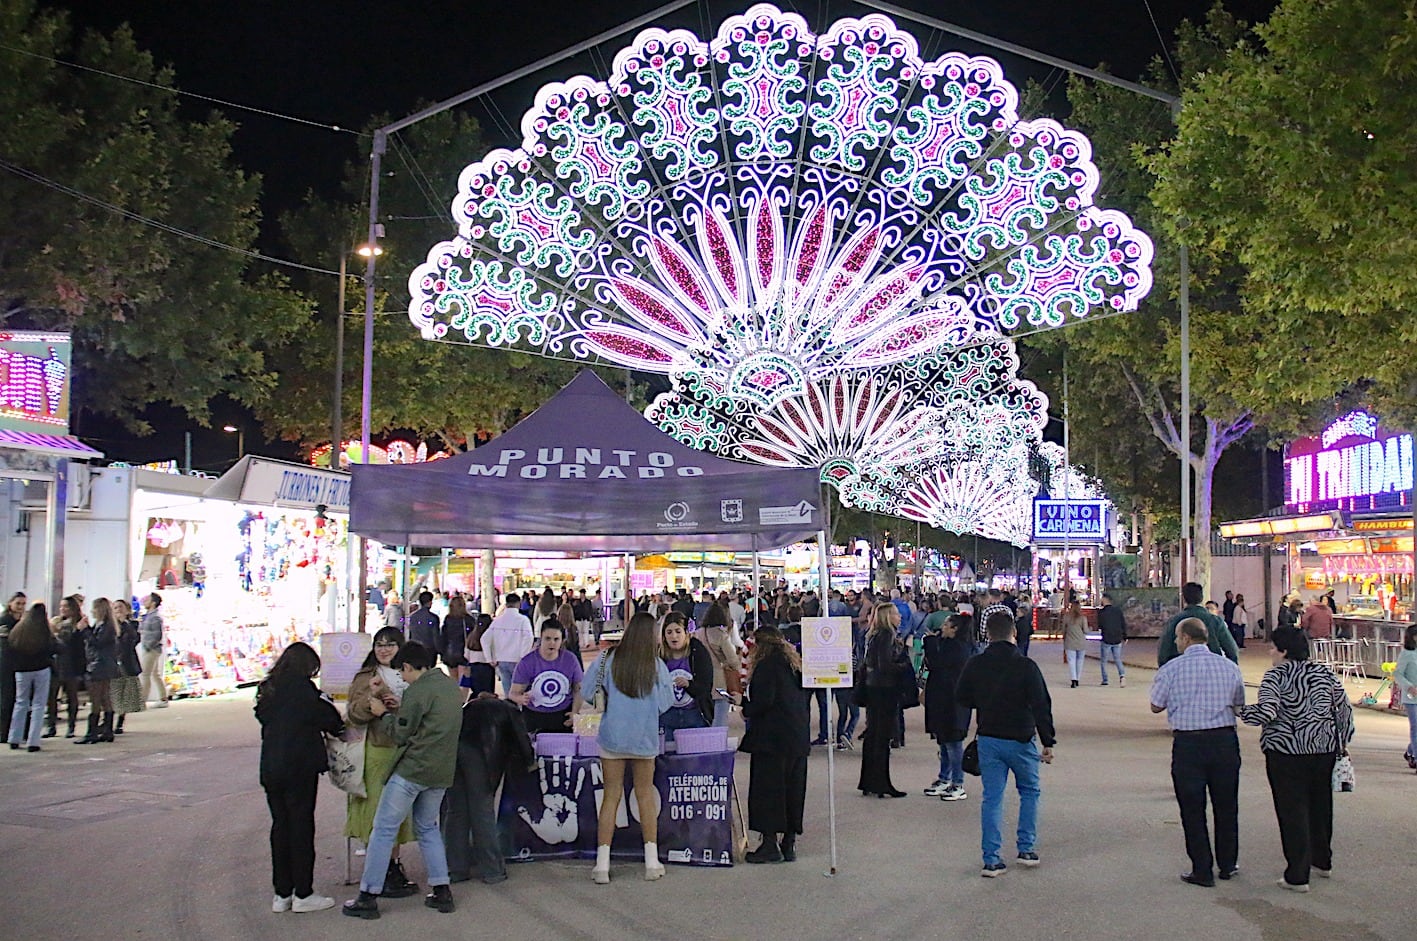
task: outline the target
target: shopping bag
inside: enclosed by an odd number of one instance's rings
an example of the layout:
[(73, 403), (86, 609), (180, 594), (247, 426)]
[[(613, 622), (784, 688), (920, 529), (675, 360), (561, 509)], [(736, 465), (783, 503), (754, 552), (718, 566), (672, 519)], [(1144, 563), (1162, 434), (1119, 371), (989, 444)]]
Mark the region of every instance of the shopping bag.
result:
[(356, 726), (347, 726), (345, 731), (340, 737), (326, 736), (326, 747), (330, 781), (339, 789), (349, 794), (360, 797), (367, 797), (363, 779), (365, 750), (364, 729)]
[(1353, 792), (1356, 782), (1356, 777), (1353, 765), (1349, 755), (1343, 754), (1335, 762), (1332, 774), (1332, 789), (1336, 792)]

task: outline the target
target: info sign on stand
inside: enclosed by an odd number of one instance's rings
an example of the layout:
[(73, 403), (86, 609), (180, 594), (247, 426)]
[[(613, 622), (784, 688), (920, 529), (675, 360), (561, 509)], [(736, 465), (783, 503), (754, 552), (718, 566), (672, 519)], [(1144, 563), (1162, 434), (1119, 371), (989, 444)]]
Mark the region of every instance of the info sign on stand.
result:
[[(831, 617), (804, 617), (801, 623), (803, 688), (833, 690), (853, 687), (852, 656), (852, 619), (848, 616)], [(828, 741), (828, 791), (831, 867), (827, 875), (834, 876), (837, 870), (834, 756), (837, 742)], [(833, 710), (835, 694), (828, 696), (828, 729), (836, 728)], [(823, 604), (829, 596), (828, 591), (822, 590)]]

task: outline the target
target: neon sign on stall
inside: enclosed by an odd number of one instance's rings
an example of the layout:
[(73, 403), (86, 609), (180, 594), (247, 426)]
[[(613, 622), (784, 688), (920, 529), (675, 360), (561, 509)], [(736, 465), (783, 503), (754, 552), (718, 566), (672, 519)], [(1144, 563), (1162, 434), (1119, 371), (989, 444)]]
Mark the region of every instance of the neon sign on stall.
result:
[(1413, 439), (1410, 433), (1380, 432), (1378, 419), (1364, 412), (1355, 411), (1336, 420), (1319, 436), (1299, 439), (1288, 446), (1285, 459), (1286, 507), (1301, 512), (1322, 509), (1364, 510), (1403, 506), (1413, 485)]

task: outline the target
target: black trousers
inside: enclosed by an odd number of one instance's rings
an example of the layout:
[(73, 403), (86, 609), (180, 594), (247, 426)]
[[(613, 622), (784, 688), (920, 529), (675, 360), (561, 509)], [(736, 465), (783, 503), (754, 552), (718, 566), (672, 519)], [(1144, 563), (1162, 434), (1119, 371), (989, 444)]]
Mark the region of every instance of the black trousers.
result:
[(48, 719), (51, 726), (56, 726), (58, 714), (58, 698), (62, 689), (66, 700), (68, 729), (72, 732), (76, 724), (79, 709), (80, 687), (80, 679), (76, 676), (67, 676), (61, 679), (56, 671), (52, 671), (48, 705)]
[(480, 745), (459, 744), (454, 783), (445, 796), (441, 825), (449, 872), (454, 878), (470, 877), (475, 866), (478, 876), (485, 882), (500, 882), (506, 878), (506, 869), (497, 824), (494, 787), (491, 791), (486, 786), (486, 765)]
[(272, 819), (270, 838), (272, 861), (273, 887), (276, 895), (283, 897), (294, 895), (303, 898), (313, 894), (314, 846), (315, 825), (314, 816), (319, 775), (311, 776), (276, 787), (266, 787), (266, 796)]
[(807, 755), (793, 756), (774, 753), (753, 752), (751, 756), (749, 779), (748, 808), (748, 827), (774, 840), (777, 834), (793, 835), (802, 834), (808, 762)]
[(1297, 885), (1309, 883), (1311, 866), (1326, 870), (1332, 869), (1333, 790), (1331, 782), (1335, 756), (1331, 754), (1295, 755), (1265, 751), (1266, 771), (1270, 785), (1286, 863), (1285, 882)]
[(0, 728), (4, 728), (8, 732), (17, 696), (16, 673), (4, 660), (7, 651), (0, 649)]
[(482, 662), (468, 663), (469, 681), (473, 698), (483, 692), (495, 693), (496, 670), (488, 663)]
[[(1238, 789), (1241, 760), (1237, 735), (1233, 727), (1195, 732), (1176, 733), (1173, 739), (1172, 778), (1193, 875), (1202, 878), (1213, 878), (1216, 865), (1223, 873), (1236, 868), (1238, 857)], [(1215, 832), (1213, 853), (1206, 815), (1207, 795), (1213, 812)]]
[(858, 788), (869, 793), (885, 793), (894, 790), (890, 774), (891, 741), (897, 731), (898, 695), (893, 687), (869, 687), (865, 688), (866, 702), (866, 726)]

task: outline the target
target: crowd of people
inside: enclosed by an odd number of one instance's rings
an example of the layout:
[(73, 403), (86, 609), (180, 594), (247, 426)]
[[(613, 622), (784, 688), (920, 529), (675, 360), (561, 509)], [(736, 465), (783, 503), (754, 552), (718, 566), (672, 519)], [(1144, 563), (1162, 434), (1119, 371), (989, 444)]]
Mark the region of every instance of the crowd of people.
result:
[[(6, 730), (9, 749), (41, 753), (43, 740), (58, 737), (62, 696), (65, 737), (80, 745), (111, 743), (124, 732), (127, 715), (144, 710), (155, 690), (157, 707), (165, 707), (169, 698), (162, 672), (164, 636), (160, 594), (151, 593), (142, 602), (141, 617), (135, 616), (132, 603), (123, 599), (96, 598), (86, 613), (83, 595), (64, 596), (54, 618), (43, 603), (30, 604), (24, 592), (15, 592), (0, 615), (0, 729)], [(83, 736), (75, 737), (85, 698), (87, 702), (87, 722)]]
[[(358, 896), (343, 906), (351, 917), (379, 918), (379, 901), (419, 892), (402, 865), (401, 848), (418, 842), (429, 886), (425, 904), (444, 913), (455, 909), (449, 885), (474, 877), (493, 884), (506, 879), (494, 798), (508, 773), (534, 770), (534, 735), (571, 730), (575, 715), (593, 703), (600, 712), (598, 746), (606, 794), (599, 806), (593, 882), (610, 882), (610, 844), (628, 782), (644, 838), (644, 878), (660, 879), (653, 774), (663, 741), (683, 730), (728, 725), (730, 710), (740, 709), (745, 728), (738, 748), (749, 756), (747, 826), (762, 838), (745, 856), (748, 863), (788, 863), (797, 857), (812, 746), (862, 749), (858, 787), (864, 797), (903, 798), (891, 775), (891, 751), (904, 746), (904, 711), (923, 704), (925, 729), (939, 750), (939, 773), (924, 793), (950, 803), (967, 799), (966, 773), (981, 777), (981, 875), (993, 879), (1009, 871), (1003, 854), (1002, 809), (1010, 775), (1019, 796), (1015, 863), (1039, 866), (1041, 766), (1053, 760), (1056, 736), (1045, 673), (1027, 651), (1034, 625), (1030, 602), (1005, 591), (959, 594), (843, 592), (779, 591), (756, 598), (742, 591), (646, 595), (605, 608), (585, 594), (547, 590), (506, 595), (494, 616), (470, 614), (477, 601), (453, 596), (439, 614), (430, 591), (376, 634), (368, 657), (351, 684), (345, 714), (311, 703), (318, 660), (306, 645), (292, 645), (260, 688), (256, 710), (263, 727), (262, 781), (271, 799), (274, 911), (318, 911), (335, 903), (313, 891), (313, 784), (325, 764), (322, 736), (357, 729), (363, 744), (362, 793), (348, 796), (345, 833), (368, 847)], [(1352, 709), (1332, 673), (1308, 661), (1308, 633), (1299, 626), (1273, 631), (1274, 662), (1253, 704), (1246, 704), (1233, 617), (1210, 611), (1197, 584), (1182, 588), (1184, 604), (1157, 645), (1158, 670), (1149, 696), (1152, 712), (1165, 712), (1173, 735), (1172, 781), (1192, 868), (1181, 879), (1205, 887), (1238, 873), (1239, 721), (1258, 725), (1286, 863), (1282, 886), (1308, 892), (1308, 877), (1332, 872), (1332, 773), (1352, 734)], [(851, 618), (853, 687), (838, 691), (837, 725), (829, 729), (825, 697), (802, 687), (801, 621), (816, 614)], [(1109, 664), (1124, 685), (1127, 619), (1105, 594), (1097, 614), (1102, 685), (1109, 685)], [(1064, 597), (1057, 618), (1070, 686), (1078, 686), (1088, 626), (1075, 599)], [(1408, 761), (1417, 767), (1417, 633), (1410, 627), (1398, 679), (1414, 730)], [(308, 760), (294, 760), (283, 749), (306, 747)], [(1214, 841), (1207, 823), (1207, 802), (1214, 814)]]

